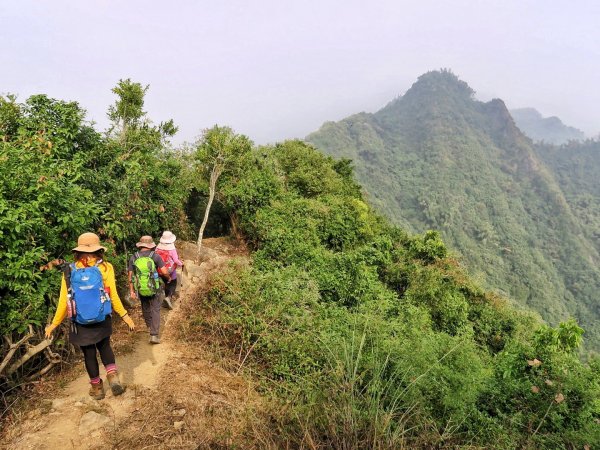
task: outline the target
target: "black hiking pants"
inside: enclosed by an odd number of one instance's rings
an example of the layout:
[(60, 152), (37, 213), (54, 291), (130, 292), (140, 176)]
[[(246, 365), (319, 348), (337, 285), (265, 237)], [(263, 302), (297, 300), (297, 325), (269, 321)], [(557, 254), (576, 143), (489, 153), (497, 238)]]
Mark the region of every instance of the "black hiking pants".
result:
[(171, 298), (171, 300), (173, 300), (173, 296), (175, 293), (177, 286), (177, 278), (174, 279), (173, 278), (170, 282), (166, 283), (165, 284), (164, 288), (165, 292), (165, 296)]
[(110, 335), (95, 344), (88, 345), (80, 347), (84, 356), (85, 367), (90, 379), (92, 379), (100, 376), (98, 360), (97, 359), (97, 351), (100, 355), (100, 357), (104, 366), (111, 364), (115, 364), (115, 356), (110, 344)]

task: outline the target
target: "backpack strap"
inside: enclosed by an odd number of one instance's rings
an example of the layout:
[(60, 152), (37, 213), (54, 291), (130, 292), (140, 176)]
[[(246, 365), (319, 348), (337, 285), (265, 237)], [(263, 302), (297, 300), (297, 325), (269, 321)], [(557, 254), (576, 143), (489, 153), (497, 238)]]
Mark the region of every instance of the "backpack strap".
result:
[(155, 256), (155, 252), (153, 249), (148, 256), (152, 262), (152, 266), (154, 267), (154, 273), (158, 274), (158, 268), (156, 263), (153, 258), (154, 254)]
[[(155, 252), (153, 249), (148, 256), (152, 262), (152, 264), (154, 267), (154, 271), (157, 272), (158, 272), (158, 269), (156, 263), (153, 258), (154, 254), (155, 256)], [(150, 264), (149, 267), (150, 269)]]
[[(101, 290), (105, 293), (108, 292), (104, 281), (104, 277), (103, 272), (100, 268), (101, 265), (104, 264), (104, 260), (101, 258), (97, 260), (94, 266), (94, 267), (98, 268), (98, 272), (99, 271), (102, 278), (102, 286)], [(106, 267), (105, 265), (105, 269), (106, 271)]]

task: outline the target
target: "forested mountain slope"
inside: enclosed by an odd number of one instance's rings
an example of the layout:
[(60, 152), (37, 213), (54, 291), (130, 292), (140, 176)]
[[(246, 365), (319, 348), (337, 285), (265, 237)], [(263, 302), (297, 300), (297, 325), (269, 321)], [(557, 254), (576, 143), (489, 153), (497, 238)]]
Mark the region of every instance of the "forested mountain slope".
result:
[(600, 177), (600, 142), (592, 140), (581, 142), (571, 142), (560, 147), (556, 146), (540, 144), (536, 146), (538, 155), (552, 172), (563, 192), (572, 212), (582, 222), (584, 235), (595, 247), (600, 253), (600, 185), (598, 181)]
[(592, 347), (598, 348), (599, 338), (596, 294), (600, 285), (600, 272), (596, 267), (599, 252), (589, 239), (586, 224), (575, 214), (551, 171), (536, 153), (530, 140), (520, 132), (501, 99), (495, 99), (487, 103), (475, 101), (472, 88), (448, 71), (426, 73), (401, 97), (396, 99), (374, 114), (360, 113), (336, 123), (328, 122), (306, 139), (333, 156), (350, 158), (355, 161), (356, 174), (374, 204), (397, 223), (419, 232), (429, 229), (440, 229), (446, 242), (460, 254), (472, 273), (483, 277), (485, 284), (540, 312), (551, 323), (573, 315), (586, 327), (586, 337)]
[(544, 117), (534, 108), (511, 109), (510, 113), (520, 130), (534, 141), (543, 141), (550, 144), (563, 144), (573, 140), (584, 140), (585, 136), (583, 132), (576, 128), (566, 125), (557, 116), (548, 117)]

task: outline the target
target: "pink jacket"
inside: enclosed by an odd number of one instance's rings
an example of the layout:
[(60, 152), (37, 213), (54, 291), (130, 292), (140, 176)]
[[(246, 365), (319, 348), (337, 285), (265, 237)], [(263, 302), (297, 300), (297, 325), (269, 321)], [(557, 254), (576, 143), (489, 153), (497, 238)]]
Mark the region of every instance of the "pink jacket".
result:
[[(175, 269), (178, 267), (182, 267), (183, 266), (183, 262), (179, 259), (176, 248), (172, 250), (167, 250), (168, 253), (175, 263)], [(173, 270), (172, 274), (171, 272), (171, 276), (172, 280), (177, 278), (177, 274), (176, 270)]]

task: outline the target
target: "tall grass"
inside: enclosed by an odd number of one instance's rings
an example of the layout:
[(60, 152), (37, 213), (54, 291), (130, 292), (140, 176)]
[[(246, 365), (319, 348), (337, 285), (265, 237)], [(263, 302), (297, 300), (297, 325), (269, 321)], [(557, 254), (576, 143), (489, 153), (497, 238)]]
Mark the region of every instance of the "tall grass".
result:
[[(302, 437), (301, 448), (333, 448), (343, 450), (374, 449), (378, 450), (412, 448), (450, 441), (458, 426), (450, 424), (442, 430), (438, 430), (423, 409), (418, 397), (412, 392), (419, 382), (427, 381), (428, 369), (416, 377), (412, 368), (400, 365), (395, 361), (392, 354), (383, 350), (366, 325), (362, 330), (354, 329), (350, 335), (334, 345), (323, 343), (323, 347), (327, 354), (327, 367), (317, 383), (303, 383), (304, 394), (312, 400), (296, 407), (296, 424)], [(434, 367), (457, 348), (453, 347), (438, 360), (431, 363)]]

